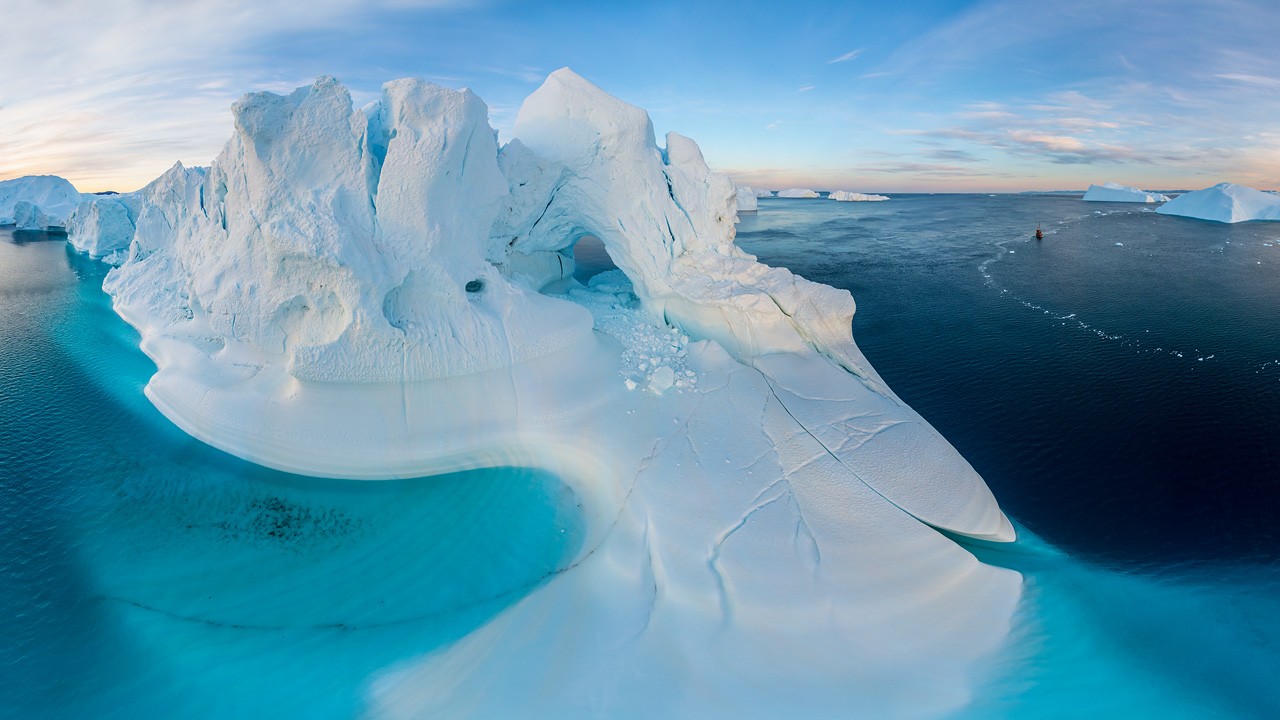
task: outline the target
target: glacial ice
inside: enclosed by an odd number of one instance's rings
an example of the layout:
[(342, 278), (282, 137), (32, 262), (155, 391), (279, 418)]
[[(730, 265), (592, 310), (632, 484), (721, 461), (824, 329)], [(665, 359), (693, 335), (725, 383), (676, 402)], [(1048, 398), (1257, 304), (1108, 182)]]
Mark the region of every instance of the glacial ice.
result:
[(757, 200), (758, 196), (753, 188), (740, 186), (736, 188), (737, 209), (737, 213), (758, 212), (758, 204)]
[(1150, 203), (1167, 202), (1169, 197), (1162, 194), (1145, 191), (1138, 188), (1124, 185), (1113, 182), (1106, 182), (1102, 185), (1091, 184), (1082, 199), (1088, 201), (1123, 202)]
[(1280, 221), (1280, 197), (1244, 186), (1223, 182), (1208, 188), (1181, 195), (1157, 209), (1160, 214), (1181, 216), (1225, 223), (1232, 223), (1259, 220)]
[(18, 229), (34, 230), (61, 229), (65, 226), (67, 218), (80, 202), (82, 196), (69, 181), (59, 176), (46, 175), (42, 176), (25, 176), (0, 182), (0, 225), (15, 224)]
[(806, 199), (819, 198), (820, 194), (813, 190), (804, 188), (793, 188), (779, 191), (778, 190), (776, 197), (781, 198)]
[(842, 191), (834, 191), (829, 194), (828, 199), (838, 201), (848, 202), (855, 201), (886, 201), (891, 198), (883, 195), (871, 194), (866, 194), (858, 192)]
[(752, 192), (757, 198), (772, 197), (774, 196), (774, 191), (769, 190), (760, 188), (751, 188)]
[[(1022, 590), (1018, 573), (982, 564), (937, 529), (989, 540), (1012, 541), (1014, 531), (979, 475), (930, 425), (891, 392), (852, 341), (852, 296), (760, 262), (734, 245), (737, 192), (727, 176), (711, 171), (694, 141), (672, 132), (659, 148), (648, 115), (562, 68), (521, 105), (511, 141), (500, 148), (480, 98), (415, 80), (390, 81), (374, 103), (355, 111), (348, 91), (330, 77), (286, 95), (254, 92), (233, 105), (233, 136), (208, 169), (176, 166), (140, 192), (128, 257), (103, 282), (121, 316), (137, 328), (157, 368), (145, 394), (178, 427), (212, 445), (259, 464), (307, 475), (376, 480), (499, 465), (536, 467), (560, 474), (581, 498), (588, 536), (580, 556), (493, 621), (448, 647), (389, 669), (369, 689), (377, 714), (464, 716), (938, 716), (964, 706), (974, 690), (977, 662), (1003, 646)], [(588, 234), (601, 241), (618, 267), (581, 284), (573, 279), (572, 246)], [(92, 237), (87, 210), (82, 246), (108, 247)]]
[(136, 205), (124, 196), (87, 196), (68, 217), (66, 224), (68, 240), (74, 248), (95, 258), (112, 258), (113, 265), (124, 259), (121, 254), (127, 251), (134, 238)]

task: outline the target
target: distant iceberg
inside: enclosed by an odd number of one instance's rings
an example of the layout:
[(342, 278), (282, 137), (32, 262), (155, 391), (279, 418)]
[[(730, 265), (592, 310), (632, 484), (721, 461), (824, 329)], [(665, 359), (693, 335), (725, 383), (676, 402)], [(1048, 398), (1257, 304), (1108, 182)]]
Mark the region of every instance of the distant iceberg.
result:
[(59, 176), (45, 175), (41, 176), (26, 176), (0, 182), (0, 225), (16, 224), (19, 229), (35, 230), (64, 229), (68, 217), (80, 203), (82, 196), (69, 181)]
[(1223, 182), (1208, 188), (1181, 195), (1156, 210), (1162, 214), (1188, 217), (1226, 223), (1233, 223), (1257, 220), (1280, 221), (1280, 198), (1275, 195), (1244, 186)]
[(1107, 182), (1102, 185), (1091, 184), (1083, 198), (1086, 201), (1123, 202), (1148, 203), (1167, 202), (1171, 198), (1162, 194), (1145, 191), (1141, 189), (1112, 182)]
[(736, 204), (738, 213), (744, 213), (757, 212), (758, 208), (758, 204), (757, 200), (758, 196), (753, 188), (746, 186), (740, 186), (736, 188)]
[[(533, 466), (562, 476), (581, 502), (587, 537), (581, 554), (489, 623), (444, 648), (400, 664), (370, 685), (374, 716), (942, 716), (967, 705), (981, 680), (975, 667), (1006, 643), (1022, 593), (1019, 573), (981, 563), (944, 532), (1001, 542), (1015, 533), (982, 479), (929, 424), (891, 392), (852, 340), (850, 294), (760, 263), (735, 245), (736, 190), (727, 176), (710, 170), (695, 141), (671, 132), (659, 148), (648, 115), (562, 68), (523, 102), (509, 143), (500, 147), (480, 98), (417, 80), (393, 80), (365, 110), (354, 110), (349, 92), (331, 77), (285, 95), (254, 93), (234, 103), (234, 134), (208, 169), (174, 167), (142, 193), (126, 260), (103, 282), (118, 312), (140, 331), (142, 348), (157, 364), (145, 394), (175, 424), (199, 439), (253, 462), (306, 475), (360, 479), (410, 478), (475, 467)], [(573, 279), (575, 242), (598, 238), (617, 267), (582, 284)], [(117, 241), (90, 239), (90, 227), (124, 227), (102, 219), (105, 207), (86, 213), (81, 246), (106, 249)]]
[(886, 201), (890, 199), (888, 196), (873, 194), (866, 194), (858, 192), (842, 191), (832, 191), (827, 199), (844, 202), (867, 202)]
[(774, 197), (774, 191), (765, 189), (757, 188), (752, 188), (753, 192), (757, 198)]
[(781, 198), (804, 199), (819, 198), (820, 194), (811, 189), (799, 188), (792, 188), (785, 190), (779, 191), (775, 197)]

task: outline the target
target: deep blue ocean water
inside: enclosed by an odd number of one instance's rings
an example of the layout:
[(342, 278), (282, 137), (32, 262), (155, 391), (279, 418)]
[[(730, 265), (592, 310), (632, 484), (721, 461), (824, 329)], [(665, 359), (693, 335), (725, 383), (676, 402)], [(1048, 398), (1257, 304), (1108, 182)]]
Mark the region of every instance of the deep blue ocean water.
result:
[[(1280, 717), (1280, 536), (1274, 526), (1280, 506), (1280, 323), (1280, 223), (1227, 226), (1158, 215), (1141, 206), (1083, 203), (1078, 197), (906, 195), (881, 204), (767, 199), (739, 225), (739, 244), (763, 260), (851, 291), (858, 302), (854, 338), (894, 390), (939, 429), (983, 475), (1023, 535), (1013, 547), (969, 546), (984, 561), (1019, 569), (1028, 580), (1011, 650), (993, 662), (966, 717)], [(153, 368), (99, 288), (106, 268), (71, 252), (64, 242), (0, 231), (0, 617), (0, 715), (16, 717), (348, 717), (359, 712), (370, 676), (467, 633), (534, 588), (578, 551), (583, 533), (576, 499), (555, 477), (503, 468), (424, 482), (355, 483), (295, 477), (250, 465), (203, 446), (169, 425), (141, 395)], [(1030, 237), (1039, 222), (1048, 234), (1040, 243)]]

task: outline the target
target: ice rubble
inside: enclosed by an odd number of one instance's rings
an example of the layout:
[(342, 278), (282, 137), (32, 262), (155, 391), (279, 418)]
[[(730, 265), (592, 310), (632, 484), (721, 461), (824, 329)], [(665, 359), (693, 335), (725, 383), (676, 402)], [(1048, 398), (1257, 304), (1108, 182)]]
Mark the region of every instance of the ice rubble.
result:
[(61, 229), (65, 226), (68, 216), (81, 201), (81, 195), (70, 182), (61, 177), (47, 175), (43, 176), (26, 176), (0, 182), (0, 225), (15, 224), (18, 229), (38, 230)]
[[(158, 366), (146, 394), (167, 417), (195, 437), (254, 462), (302, 474), (363, 479), (419, 476), (470, 467), (516, 464), (558, 472), (581, 498), (589, 535), (581, 557), (498, 618), (450, 647), (389, 670), (370, 690), (379, 714), (610, 716), (939, 715), (964, 705), (977, 678), (975, 663), (1002, 646), (1020, 595), (1019, 575), (982, 564), (934, 528), (991, 540), (1011, 540), (1014, 532), (982, 480), (949, 444), (887, 388), (852, 341), (850, 294), (759, 263), (734, 245), (735, 189), (727, 177), (710, 170), (695, 142), (672, 132), (658, 148), (648, 115), (563, 68), (521, 105), (512, 141), (500, 149), (479, 98), (414, 80), (391, 81), (372, 105), (354, 112), (348, 92), (330, 77), (286, 96), (254, 93), (234, 104), (235, 133), (208, 170), (174, 167), (144, 193), (127, 259), (103, 284)], [(572, 245), (587, 234), (600, 239), (619, 268), (582, 285), (572, 280)]]
[(819, 198), (820, 194), (813, 190), (804, 188), (793, 188), (784, 190), (777, 191), (776, 197), (781, 198), (806, 199)]
[(886, 201), (891, 198), (883, 195), (871, 194), (866, 194), (858, 192), (842, 191), (835, 191), (830, 193), (828, 199), (838, 201), (848, 202), (857, 201), (861, 202), (872, 201)]
[(1229, 223), (1262, 220), (1280, 221), (1280, 197), (1244, 186), (1224, 182), (1211, 187), (1182, 195), (1157, 209), (1158, 213)]
[(1091, 184), (1082, 199), (1088, 201), (1123, 202), (1152, 203), (1167, 202), (1169, 197), (1162, 194), (1145, 191), (1138, 188), (1124, 185), (1113, 182), (1107, 182), (1102, 185)]
[(758, 211), (757, 191), (750, 187), (740, 186), (736, 188), (737, 210), (740, 213)]

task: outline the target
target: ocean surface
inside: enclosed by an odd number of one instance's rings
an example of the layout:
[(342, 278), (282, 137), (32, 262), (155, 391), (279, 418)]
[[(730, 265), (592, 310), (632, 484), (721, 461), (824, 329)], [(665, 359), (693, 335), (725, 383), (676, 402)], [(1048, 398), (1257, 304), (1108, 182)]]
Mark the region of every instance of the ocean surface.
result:
[[(739, 245), (764, 261), (854, 293), (854, 338), (891, 387), (945, 435), (982, 474), (1022, 534), (1013, 546), (966, 545), (984, 561), (1021, 570), (1027, 586), (1010, 649), (990, 666), (965, 717), (1280, 717), (1280, 367), (1280, 223), (1218, 224), (1156, 215), (1150, 208), (1051, 196), (897, 195), (883, 204), (767, 199), (739, 224)], [(0, 231), (0, 617), (0, 717), (351, 717), (362, 709), (371, 678), (468, 633), (554, 575), (579, 549), (583, 534), (577, 499), (557, 478), (525, 470), (497, 469), (424, 482), (357, 483), (296, 477), (243, 463), (194, 441), (161, 418), (141, 393), (153, 368), (99, 287), (107, 268), (74, 253), (59, 239)]]

